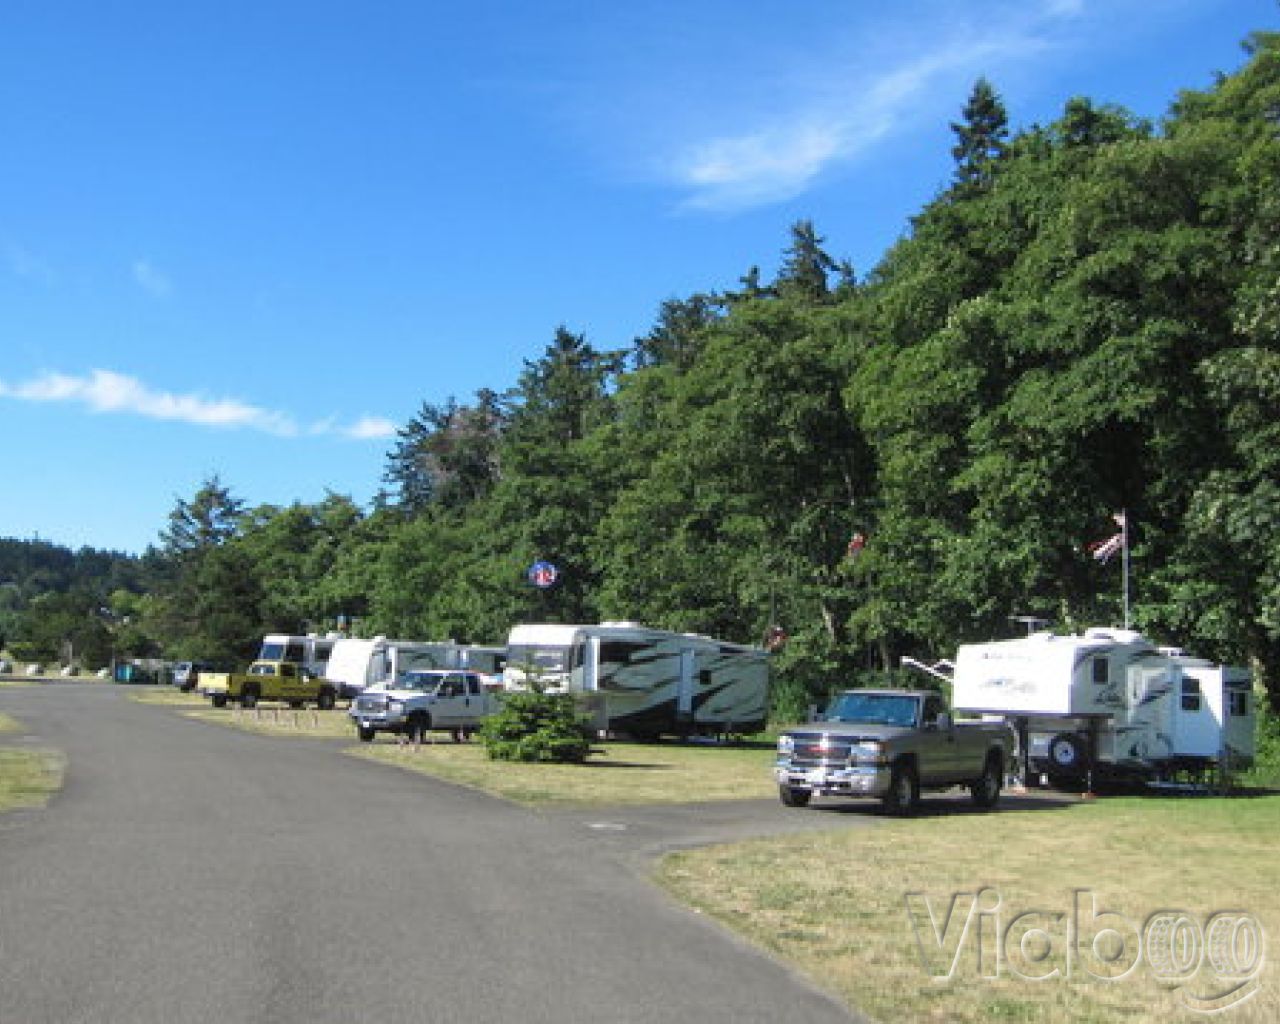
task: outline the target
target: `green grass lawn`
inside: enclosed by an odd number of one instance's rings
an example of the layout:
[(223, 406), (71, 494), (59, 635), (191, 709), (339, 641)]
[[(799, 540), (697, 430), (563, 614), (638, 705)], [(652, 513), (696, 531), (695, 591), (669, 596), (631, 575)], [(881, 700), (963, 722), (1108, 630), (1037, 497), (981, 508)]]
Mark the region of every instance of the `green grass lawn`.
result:
[(457, 744), (446, 739), (416, 747), (386, 741), (350, 748), (349, 753), (464, 784), (525, 805), (587, 805), (667, 803), (772, 797), (777, 793), (770, 771), (774, 756), (772, 748), (672, 743), (641, 744), (618, 742), (597, 743), (596, 751), (585, 764), (531, 764), (491, 761), (480, 742)]
[[(792, 836), (672, 854), (658, 868), (658, 878), (671, 892), (793, 964), (846, 1002), (880, 1021), (976, 1022), (985, 1020), (1165, 1022), (1205, 1019), (1207, 1007), (1229, 1005), (1212, 1019), (1247, 1022), (1280, 1021), (1279, 966), (1250, 955), (1250, 931), (1280, 940), (1280, 865), (1273, 851), (1280, 836), (1280, 795), (1252, 798), (1120, 798), (1065, 804), (1057, 809), (885, 819), (876, 827)], [(1210, 916), (1225, 912), (1249, 917), (1240, 927), (1208, 932)], [(1164, 941), (1171, 918), (1154, 917), (1165, 910), (1183, 912), (1179, 947)], [(1237, 948), (1210, 956), (1208, 934), (1239, 936)], [(1072, 920), (1083, 952), (1067, 961), (1068, 925)], [(1179, 950), (1199, 966), (1173, 977)], [(1228, 976), (1240, 967), (1259, 968), (1253, 981)], [(1110, 967), (1093, 953), (1114, 957)]]

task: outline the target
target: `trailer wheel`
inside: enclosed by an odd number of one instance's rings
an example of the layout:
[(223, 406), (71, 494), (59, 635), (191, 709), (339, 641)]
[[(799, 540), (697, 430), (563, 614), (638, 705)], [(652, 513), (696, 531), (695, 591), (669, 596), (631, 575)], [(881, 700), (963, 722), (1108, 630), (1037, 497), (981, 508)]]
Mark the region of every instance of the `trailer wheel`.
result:
[(1000, 757), (994, 753), (987, 758), (982, 775), (970, 785), (973, 803), (980, 808), (989, 808), (994, 807), (999, 798), (1002, 782), (1002, 771)]
[(915, 811), (919, 798), (919, 783), (914, 767), (908, 763), (899, 763), (893, 767), (889, 789), (883, 798), (884, 810), (893, 816), (904, 817), (912, 815)]
[(357, 730), (359, 739), (363, 742), (372, 742), (376, 735), (376, 730), (371, 727), (358, 727)]
[(812, 796), (812, 791), (781, 785), (779, 785), (779, 795), (782, 803), (789, 807), (804, 807), (809, 804)]
[(228, 702), (228, 698), (226, 694), (220, 694), (213, 694), (211, 698), (213, 708), (225, 708)]
[(1063, 781), (1080, 778), (1084, 774), (1086, 767), (1086, 757), (1084, 743), (1079, 735), (1063, 732), (1052, 739), (1048, 748), (1048, 772), (1054, 781)]
[(336, 693), (330, 688), (325, 688), (319, 692), (317, 699), (317, 707), (321, 710), (330, 710), (336, 705)]

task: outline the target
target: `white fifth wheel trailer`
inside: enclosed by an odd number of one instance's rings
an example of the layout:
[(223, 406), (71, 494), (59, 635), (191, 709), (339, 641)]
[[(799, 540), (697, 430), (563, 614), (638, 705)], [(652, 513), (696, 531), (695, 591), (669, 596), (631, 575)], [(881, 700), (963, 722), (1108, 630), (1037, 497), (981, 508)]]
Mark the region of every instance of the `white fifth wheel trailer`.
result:
[(549, 689), (583, 694), (593, 728), (645, 738), (663, 735), (751, 733), (765, 725), (768, 703), (768, 653), (763, 649), (698, 635), (650, 628), (631, 622), (607, 622), (594, 625), (524, 624), (515, 626), (509, 634), (504, 682), (508, 688), (526, 688), (532, 680)]
[(501, 675), (505, 654), (505, 647), (461, 644), (454, 641), (413, 641), (389, 639), (383, 635), (368, 639), (344, 638), (337, 641), (330, 656), (325, 676), (334, 683), (340, 697), (355, 698), (367, 687), (397, 679), (408, 671), (438, 669), (468, 669), (497, 680)]
[(1003, 717), (1018, 729), (1024, 770), (1033, 775), (1045, 774), (1055, 781), (1079, 780), (1094, 771), (1155, 781), (1223, 766), (1233, 770), (1250, 765), (1255, 753), (1255, 713), (1250, 675), (1246, 670), (1217, 665), (1175, 649), (1158, 647), (1141, 634), (1129, 630), (1092, 628), (1077, 636), (1038, 632), (1024, 638), (959, 646), (951, 674), (953, 707), (957, 710)]

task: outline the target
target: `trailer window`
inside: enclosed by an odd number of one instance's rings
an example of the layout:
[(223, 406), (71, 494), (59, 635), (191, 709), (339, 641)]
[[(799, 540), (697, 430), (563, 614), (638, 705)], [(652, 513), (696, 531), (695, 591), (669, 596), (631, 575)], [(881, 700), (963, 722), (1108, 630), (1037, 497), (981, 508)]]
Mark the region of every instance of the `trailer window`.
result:
[(513, 667), (523, 669), (531, 668), (535, 671), (563, 673), (569, 669), (570, 648), (561, 646), (512, 645), (509, 651), (507, 663)]
[(1092, 680), (1095, 684), (1102, 685), (1109, 683), (1109, 660), (1105, 657), (1099, 657), (1092, 660)]
[(1181, 710), (1193, 712), (1201, 710), (1202, 702), (1199, 680), (1184, 677), (1182, 681), (1181, 694)]
[(1234, 717), (1243, 717), (1249, 715), (1249, 696), (1247, 691), (1239, 690), (1232, 690), (1228, 692), (1229, 708), (1229, 714)]

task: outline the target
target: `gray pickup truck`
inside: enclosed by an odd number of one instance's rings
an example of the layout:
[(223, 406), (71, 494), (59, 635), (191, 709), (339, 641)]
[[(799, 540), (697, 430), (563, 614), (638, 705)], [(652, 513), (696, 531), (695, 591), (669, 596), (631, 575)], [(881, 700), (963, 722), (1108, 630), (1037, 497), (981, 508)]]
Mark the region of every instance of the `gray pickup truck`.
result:
[(921, 789), (944, 789), (959, 785), (969, 786), (975, 805), (992, 808), (999, 798), (1006, 766), (1012, 762), (1016, 739), (1011, 729), (1002, 722), (954, 722), (941, 695), (931, 691), (861, 689), (844, 691), (835, 698), (822, 721), (783, 732), (778, 739), (775, 774), (782, 803), (795, 807), (805, 807), (814, 795), (879, 797), (889, 813), (906, 816), (915, 810)]

